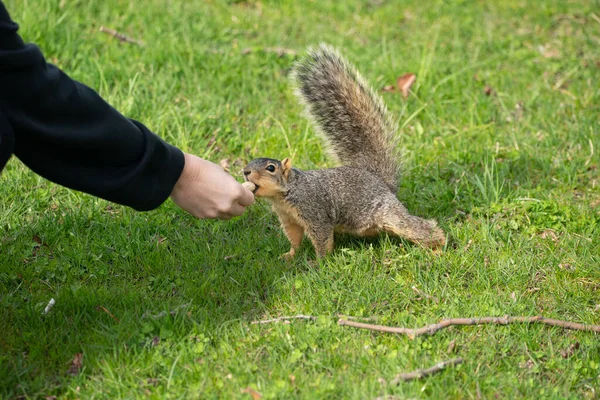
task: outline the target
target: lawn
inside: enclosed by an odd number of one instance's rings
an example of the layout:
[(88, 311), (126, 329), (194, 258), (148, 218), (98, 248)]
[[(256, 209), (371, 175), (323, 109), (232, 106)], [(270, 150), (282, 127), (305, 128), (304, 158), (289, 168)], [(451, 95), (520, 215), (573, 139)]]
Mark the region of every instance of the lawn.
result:
[[(398, 196), (414, 214), (439, 220), (450, 242), (441, 256), (389, 236), (369, 240), (339, 237), (335, 252), (318, 264), (306, 239), (297, 260), (288, 264), (278, 258), (289, 245), (268, 205), (259, 200), (242, 217), (227, 221), (197, 221), (168, 201), (156, 211), (141, 213), (59, 187), (31, 173), (14, 157), (0, 179), (0, 397), (5, 398), (277, 398), (597, 398), (600, 391), (600, 339), (597, 334), (541, 325), (493, 325), (456, 327), (416, 338), (338, 326), (339, 314), (372, 319), (381, 325), (419, 327), (446, 318), (485, 316), (542, 316), (587, 324), (600, 324), (600, 9), (598, 1), (291, 1), (124, 1), (6, 0), (6, 4), (26, 41), (38, 44), (49, 59), (73, 77), (94, 88), (123, 114), (141, 121), (172, 144), (216, 162), (226, 158), (239, 181), (241, 167), (254, 157), (292, 157), (297, 168), (333, 167), (290, 89), (288, 74), (296, 56), (320, 41), (339, 47), (378, 91), (409, 71), (418, 77), (407, 100), (397, 92), (381, 92), (399, 122), (404, 152), (404, 173)], [(459, 356), (465, 362), (423, 379), (391, 385), (395, 374), (428, 367)], [(256, 325), (252, 321), (301, 314), (318, 318)], [(124, 43), (99, 30), (102, 25), (145, 43)], [(47, 315), (44, 309), (52, 297), (57, 303)]]

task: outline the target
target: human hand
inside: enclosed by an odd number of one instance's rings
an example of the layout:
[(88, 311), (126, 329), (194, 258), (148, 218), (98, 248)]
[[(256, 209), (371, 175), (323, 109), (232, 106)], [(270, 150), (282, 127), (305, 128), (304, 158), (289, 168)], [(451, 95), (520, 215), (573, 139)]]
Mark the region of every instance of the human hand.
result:
[(251, 191), (246, 189), (219, 166), (211, 162), (184, 152), (185, 162), (184, 169), (171, 194), (171, 199), (182, 209), (199, 218), (217, 218), (226, 220), (232, 217), (242, 215), (246, 207), (254, 203), (254, 196)]

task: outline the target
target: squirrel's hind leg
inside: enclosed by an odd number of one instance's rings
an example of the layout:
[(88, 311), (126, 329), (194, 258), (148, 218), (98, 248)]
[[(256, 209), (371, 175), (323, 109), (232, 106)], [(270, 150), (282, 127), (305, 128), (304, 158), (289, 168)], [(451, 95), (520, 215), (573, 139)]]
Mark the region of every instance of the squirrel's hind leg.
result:
[(436, 249), (440, 249), (445, 245), (446, 241), (445, 234), (438, 226), (436, 220), (427, 220), (410, 214), (402, 204), (400, 202), (390, 207), (384, 212), (378, 216), (378, 224), (387, 233), (402, 237), (412, 242), (427, 248)]

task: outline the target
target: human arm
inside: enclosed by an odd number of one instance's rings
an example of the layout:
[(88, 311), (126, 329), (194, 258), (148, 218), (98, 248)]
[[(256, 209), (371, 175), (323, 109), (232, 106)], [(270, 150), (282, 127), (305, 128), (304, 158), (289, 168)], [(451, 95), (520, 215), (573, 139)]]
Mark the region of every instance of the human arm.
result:
[(106, 102), (92, 89), (72, 79), (55, 66), (46, 62), (39, 48), (31, 44), (25, 44), (17, 33), (18, 25), (11, 20), (2, 2), (0, 1), (0, 116), (7, 121), (13, 137), (12, 151), (21, 161), (38, 174), (58, 184), (140, 210), (150, 210), (160, 206), (170, 195), (180, 207), (196, 216), (204, 218), (227, 218), (243, 213), (243, 207), (252, 203), (254, 196), (223, 171), (215, 169), (212, 163), (184, 153), (164, 141), (139, 122), (126, 118)]

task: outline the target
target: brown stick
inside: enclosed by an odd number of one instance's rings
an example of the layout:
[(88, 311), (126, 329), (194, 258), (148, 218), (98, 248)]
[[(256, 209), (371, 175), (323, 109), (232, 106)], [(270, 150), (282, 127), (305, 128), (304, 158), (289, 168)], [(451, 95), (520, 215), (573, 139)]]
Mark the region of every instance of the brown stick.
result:
[(447, 367), (457, 365), (463, 363), (463, 358), (456, 358), (449, 360), (440, 362), (430, 368), (417, 370), (412, 372), (398, 374), (390, 383), (393, 385), (397, 385), (402, 381), (408, 381), (416, 379), (420, 379), (441, 371), (442, 370)]
[(120, 41), (139, 45), (140, 46), (144, 46), (143, 42), (137, 39), (131, 38), (112, 29), (102, 26), (98, 29), (102, 32), (108, 34), (114, 37)]
[(405, 334), (411, 337), (428, 334), (431, 335), (442, 329), (452, 326), (459, 325), (471, 325), (494, 324), (505, 325), (513, 323), (538, 323), (570, 329), (574, 330), (600, 332), (600, 326), (596, 325), (585, 325), (577, 323), (546, 318), (542, 316), (524, 317), (514, 317), (507, 316), (503, 317), (460, 318), (452, 319), (445, 319), (436, 324), (428, 325), (424, 327), (415, 329), (400, 327), (394, 327), (362, 323), (343, 319), (338, 320), (339, 326), (348, 326), (382, 332), (401, 334)]
[(97, 309), (105, 312), (106, 313), (114, 320), (118, 323), (119, 323), (119, 319), (113, 315), (110, 311), (103, 306), (102, 305), (98, 305), (100, 306), (97, 306)]
[(350, 316), (342, 314), (337, 314), (338, 318), (343, 319), (359, 321), (359, 320), (366, 321), (370, 321), (375, 322), (378, 318), (374, 316), (370, 317), (360, 317)]
[(295, 316), (284, 316), (272, 319), (266, 320), (264, 320), (252, 321), (251, 324), (264, 324), (291, 320), (296, 319), (315, 320), (318, 318), (314, 316), (302, 315), (297, 315)]

